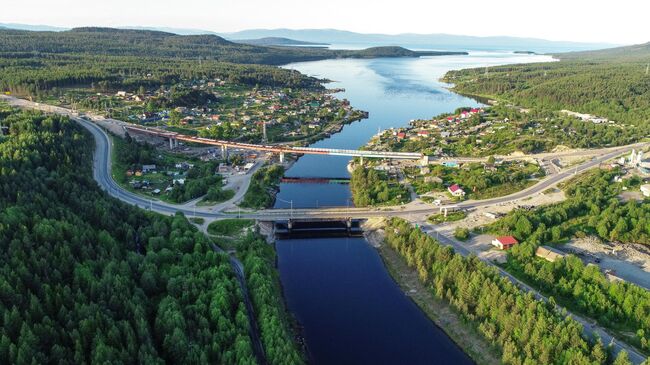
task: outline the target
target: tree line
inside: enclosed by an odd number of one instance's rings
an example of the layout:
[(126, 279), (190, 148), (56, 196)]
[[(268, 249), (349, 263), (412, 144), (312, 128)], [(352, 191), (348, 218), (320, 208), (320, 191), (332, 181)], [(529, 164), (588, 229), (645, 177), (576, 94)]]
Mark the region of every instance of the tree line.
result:
[(599, 340), (594, 342), (582, 336), (582, 326), (564, 313), (558, 312), (553, 304), (534, 299), (533, 293), (525, 293), (510, 281), (500, 275), (496, 268), (487, 265), (475, 256), (464, 257), (454, 252), (451, 247), (441, 245), (433, 238), (401, 219), (392, 218), (386, 226), (386, 243), (404, 257), (409, 266), (417, 270), (420, 279), (434, 295), (447, 301), (487, 340), (500, 351), (503, 364), (543, 364), (560, 363), (583, 364), (629, 363), (626, 352), (622, 351), (617, 359), (612, 358)]

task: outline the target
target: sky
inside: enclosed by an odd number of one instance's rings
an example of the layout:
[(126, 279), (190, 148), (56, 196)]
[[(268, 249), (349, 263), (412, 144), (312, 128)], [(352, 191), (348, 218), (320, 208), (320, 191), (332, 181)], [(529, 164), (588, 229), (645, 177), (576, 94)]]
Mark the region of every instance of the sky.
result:
[(650, 27), (647, 22), (650, 11), (650, 0), (551, 0), (537, 1), (515, 0), (458, 0), (452, 1), (430, 0), (328, 0), (324, 1), (300, 0), (67, 0), (0, 0), (0, 22), (59, 26), (64, 27), (87, 26), (137, 26), (187, 28), (226, 32), (257, 28), (330, 28), (366, 33), (442, 33), (481, 36), (504, 36), (531, 37), (554, 40), (624, 44), (644, 43), (650, 41)]

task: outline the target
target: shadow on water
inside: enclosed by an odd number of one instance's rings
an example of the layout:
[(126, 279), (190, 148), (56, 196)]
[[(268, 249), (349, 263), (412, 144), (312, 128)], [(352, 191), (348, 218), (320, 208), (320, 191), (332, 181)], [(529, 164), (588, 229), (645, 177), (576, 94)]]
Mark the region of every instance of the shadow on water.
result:
[(288, 306), (302, 327), (312, 364), (471, 364), (469, 357), (438, 327), (434, 324), (400, 288), (388, 274), (378, 253), (363, 237), (342, 237), (330, 238), (305, 237), (296, 239), (280, 239), (275, 242), (278, 255), (278, 265)]

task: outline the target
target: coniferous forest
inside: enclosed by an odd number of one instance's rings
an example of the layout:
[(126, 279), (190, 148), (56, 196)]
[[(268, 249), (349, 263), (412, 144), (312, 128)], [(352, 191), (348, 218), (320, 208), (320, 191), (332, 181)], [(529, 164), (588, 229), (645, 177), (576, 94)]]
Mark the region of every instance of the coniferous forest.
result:
[(91, 174), (92, 138), (73, 122), (65, 118), (17, 111), (4, 108), (0, 114), (0, 123), (5, 134), (0, 140), (0, 243), (3, 254), (0, 259), (0, 363), (30, 364), (35, 363), (197, 363), (252, 364), (256, 362), (248, 333), (248, 321), (240, 290), (226, 256), (212, 251), (206, 237), (189, 224), (184, 216), (167, 217), (143, 211), (110, 198), (98, 188)]

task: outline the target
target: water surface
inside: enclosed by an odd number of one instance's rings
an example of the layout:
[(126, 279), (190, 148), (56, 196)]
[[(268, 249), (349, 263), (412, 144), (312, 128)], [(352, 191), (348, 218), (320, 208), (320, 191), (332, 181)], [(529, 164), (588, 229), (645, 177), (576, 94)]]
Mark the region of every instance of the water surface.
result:
[[(463, 364), (472, 362), (411, 300), (389, 276), (376, 250), (362, 238), (322, 238), (318, 239), (282, 240), (277, 241), (278, 265), (288, 307), (303, 327), (306, 341), (313, 364)], [(370, 112), (370, 118), (344, 127), (342, 132), (311, 146), (356, 149), (363, 145), (380, 129), (406, 126), (411, 119), (427, 118), (465, 106), (478, 106), (477, 101), (449, 92), (446, 84), (437, 81), (447, 70), (519, 62), (548, 61), (551, 57), (507, 54), (473, 53), (469, 56), (359, 60), (331, 60), (291, 64), (287, 66), (309, 75), (335, 80), (329, 87), (347, 89), (337, 97), (349, 99), (353, 107)], [(351, 205), (349, 186), (336, 184), (282, 184), (275, 207), (289, 207), (291, 201), (294, 207), (341, 206)], [(346, 167), (349, 157), (305, 155), (286, 173), (289, 177), (348, 177)]]

